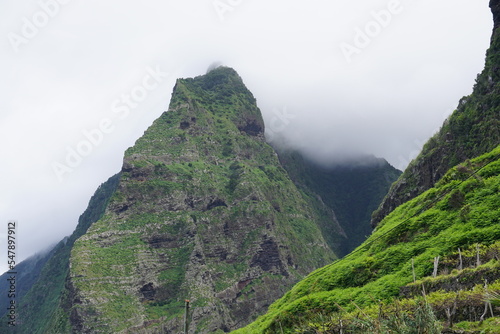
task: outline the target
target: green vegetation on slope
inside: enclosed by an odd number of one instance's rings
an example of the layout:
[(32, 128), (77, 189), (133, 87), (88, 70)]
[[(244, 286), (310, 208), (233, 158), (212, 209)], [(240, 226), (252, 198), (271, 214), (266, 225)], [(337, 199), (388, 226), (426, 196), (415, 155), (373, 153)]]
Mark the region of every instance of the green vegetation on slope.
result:
[(247, 327), (239, 330), (234, 333), (281, 333), (291, 333), (319, 313), (332, 314), (377, 306), (378, 302), (387, 303), (400, 296), (400, 289), (413, 281), (412, 258), (417, 279), (431, 275), (433, 268), (433, 259), (438, 256), (445, 257), (456, 253), (458, 248), (466, 249), (476, 244), (491, 245), (500, 239), (500, 146), (490, 152), (450, 170), (435, 187), (399, 207), (386, 217), (368, 240), (348, 256), (312, 273), (284, 296), (270, 307), (268, 313)]
[(355, 161), (337, 165), (323, 166), (308, 159), (296, 151), (278, 151), (280, 161), (298, 187), (304, 191), (311, 194), (311, 197), (319, 196), (326, 206), (333, 210), (340, 226), (345, 234), (345, 238), (339, 239), (339, 232), (326, 230), (327, 237), (336, 238), (330, 243), (340, 245), (338, 254), (342, 256), (347, 254), (362, 243), (372, 232), (369, 222), (372, 212), (377, 208), (392, 184), (401, 173), (383, 159), (378, 159), (372, 156), (360, 157)]
[[(69, 269), (69, 262), (70, 252), (75, 240), (86, 232), (90, 225), (100, 218), (103, 214), (108, 202), (118, 183), (119, 173), (109, 179), (98, 188), (90, 200), (87, 209), (80, 217), (77, 227), (71, 236), (58, 243), (52, 251), (36, 280), (27, 293), (19, 299), (17, 334), (51, 333), (70, 333), (69, 320), (69, 314), (64, 313), (65, 293), (65, 285)], [(0, 321), (0, 332), (6, 333), (10, 330), (6, 327), (7, 321)]]

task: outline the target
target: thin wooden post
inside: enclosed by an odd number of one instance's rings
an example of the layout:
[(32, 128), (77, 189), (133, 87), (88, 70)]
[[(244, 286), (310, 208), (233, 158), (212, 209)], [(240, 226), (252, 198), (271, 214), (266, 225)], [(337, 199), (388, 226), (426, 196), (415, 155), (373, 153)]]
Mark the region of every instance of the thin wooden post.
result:
[(476, 244), (476, 250), (477, 254), (476, 263), (476, 267), (479, 267), (481, 265), (480, 254), (480, 245), (478, 244)]
[(438, 272), (438, 268), (440, 257), (441, 256), (438, 256), (434, 258), (434, 266), (433, 277), (435, 278), (437, 276)]
[(463, 269), (463, 260), (461, 250), (462, 249), (458, 248), (459, 256), (459, 270), (462, 271)]
[(185, 300), (185, 309), (184, 326), (184, 334), (188, 334), (189, 324), (189, 311), (190, 305), (189, 307), (190, 301), (191, 300)]
[[(485, 303), (485, 308), (484, 312), (480, 318), (481, 323), (483, 320), (484, 322), (485, 316), (486, 316), (488, 311), (489, 302), (486, 298)], [(484, 286), (486, 292), (488, 288), (488, 282), (485, 278), (485, 284)]]
[(412, 258), (412, 268), (413, 280), (414, 284), (416, 281), (416, 277), (414, 263), (414, 258)]

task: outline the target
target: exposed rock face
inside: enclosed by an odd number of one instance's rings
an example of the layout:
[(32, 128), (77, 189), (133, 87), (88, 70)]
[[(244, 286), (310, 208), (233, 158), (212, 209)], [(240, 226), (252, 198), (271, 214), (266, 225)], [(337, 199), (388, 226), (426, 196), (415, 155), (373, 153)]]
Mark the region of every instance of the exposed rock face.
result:
[(320, 219), (317, 212), (311, 209), (279, 163), (275, 151), (264, 142), (264, 124), (254, 98), (233, 69), (219, 68), (202, 77), (178, 80), (168, 109), (125, 154), (120, 182), (103, 218), (91, 226), (88, 232), (77, 241), (72, 251), (69, 285), (71, 304), (70, 314), (73, 329), (80, 333), (176, 333), (181, 329), (184, 300), (189, 298), (193, 307), (190, 333), (226, 332), (249, 323), (304, 275), (334, 259), (335, 255), (326, 242), (316, 222)]
[[(430, 155), (424, 157), (424, 153), (411, 163), (400, 178), (393, 184), (388, 193), (377, 210), (373, 213), (372, 220), (372, 227), (376, 227), (379, 222), (387, 215), (400, 205), (414, 198), (425, 191), (431, 188), (455, 163), (450, 161), (447, 157), (449, 147), (435, 147)], [(463, 161), (472, 155), (461, 154), (459, 160)]]
[(466, 160), (490, 151), (500, 143), (500, 112), (498, 108), (500, 101), (500, 37), (498, 28), (500, 24), (500, 0), (491, 0), (490, 5), (493, 14), (494, 26), (490, 49), (487, 52), (485, 68), (478, 77), (472, 94), (461, 99), (457, 108), (444, 124), (439, 132), (428, 141), (420, 154), (408, 167), (401, 177), (394, 184), (377, 211), (372, 214), (372, 227), (377, 226), (380, 221), (397, 207), (432, 187), (449, 169)]

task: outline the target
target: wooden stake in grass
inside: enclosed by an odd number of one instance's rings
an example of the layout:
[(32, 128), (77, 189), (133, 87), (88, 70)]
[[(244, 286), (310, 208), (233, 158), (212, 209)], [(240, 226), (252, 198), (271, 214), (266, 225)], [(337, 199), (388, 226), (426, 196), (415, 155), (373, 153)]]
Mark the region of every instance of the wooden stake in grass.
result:
[(439, 261), (440, 260), (440, 256), (438, 256), (434, 258), (434, 267), (433, 276), (434, 278), (437, 277)]
[[(485, 300), (485, 307), (484, 312), (480, 318), (480, 322), (483, 322), (488, 311), (488, 302), (489, 304), (488, 300)], [(485, 281), (485, 285), (484, 286), (486, 292), (488, 288), (488, 284), (486, 279)]]
[(422, 282), (422, 294), (424, 298), (424, 299), (427, 303), (427, 301), (426, 297), (427, 299), (426, 292), (424, 282)]
[(412, 258), (412, 268), (413, 280), (414, 284), (416, 281), (416, 277), (414, 263), (414, 258)]
[(476, 251), (477, 255), (476, 262), (476, 267), (479, 267), (481, 265), (480, 254), (480, 245), (478, 244), (476, 244)]
[(461, 250), (462, 249), (458, 248), (459, 256), (459, 270), (462, 271), (463, 269), (463, 260)]

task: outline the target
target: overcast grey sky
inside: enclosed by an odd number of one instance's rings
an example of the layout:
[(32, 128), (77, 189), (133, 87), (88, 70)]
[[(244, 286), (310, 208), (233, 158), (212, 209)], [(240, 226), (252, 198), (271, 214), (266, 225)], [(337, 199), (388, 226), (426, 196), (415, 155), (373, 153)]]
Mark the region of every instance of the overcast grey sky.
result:
[(217, 0), (166, 1), (154, 0), (131, 1), (126, 0), (28, 0), (1, 2), (0, 7), (0, 89), (0, 151), (3, 161), (0, 167), (0, 272), (6, 269), (5, 243), (8, 219), (19, 221), (17, 253), (19, 260), (71, 234), (96, 187), (121, 169), (123, 153), (167, 107), (176, 78), (201, 75), (214, 60), (236, 69), (255, 96), (264, 115), (270, 140), (285, 139), (294, 146), (329, 157), (339, 156), (339, 152), (363, 151), (384, 158), (402, 170), (457, 105), (459, 98), (470, 93), (477, 74), (482, 70), (492, 28), (492, 21), (487, 0), (315, 0), (311, 1)]

